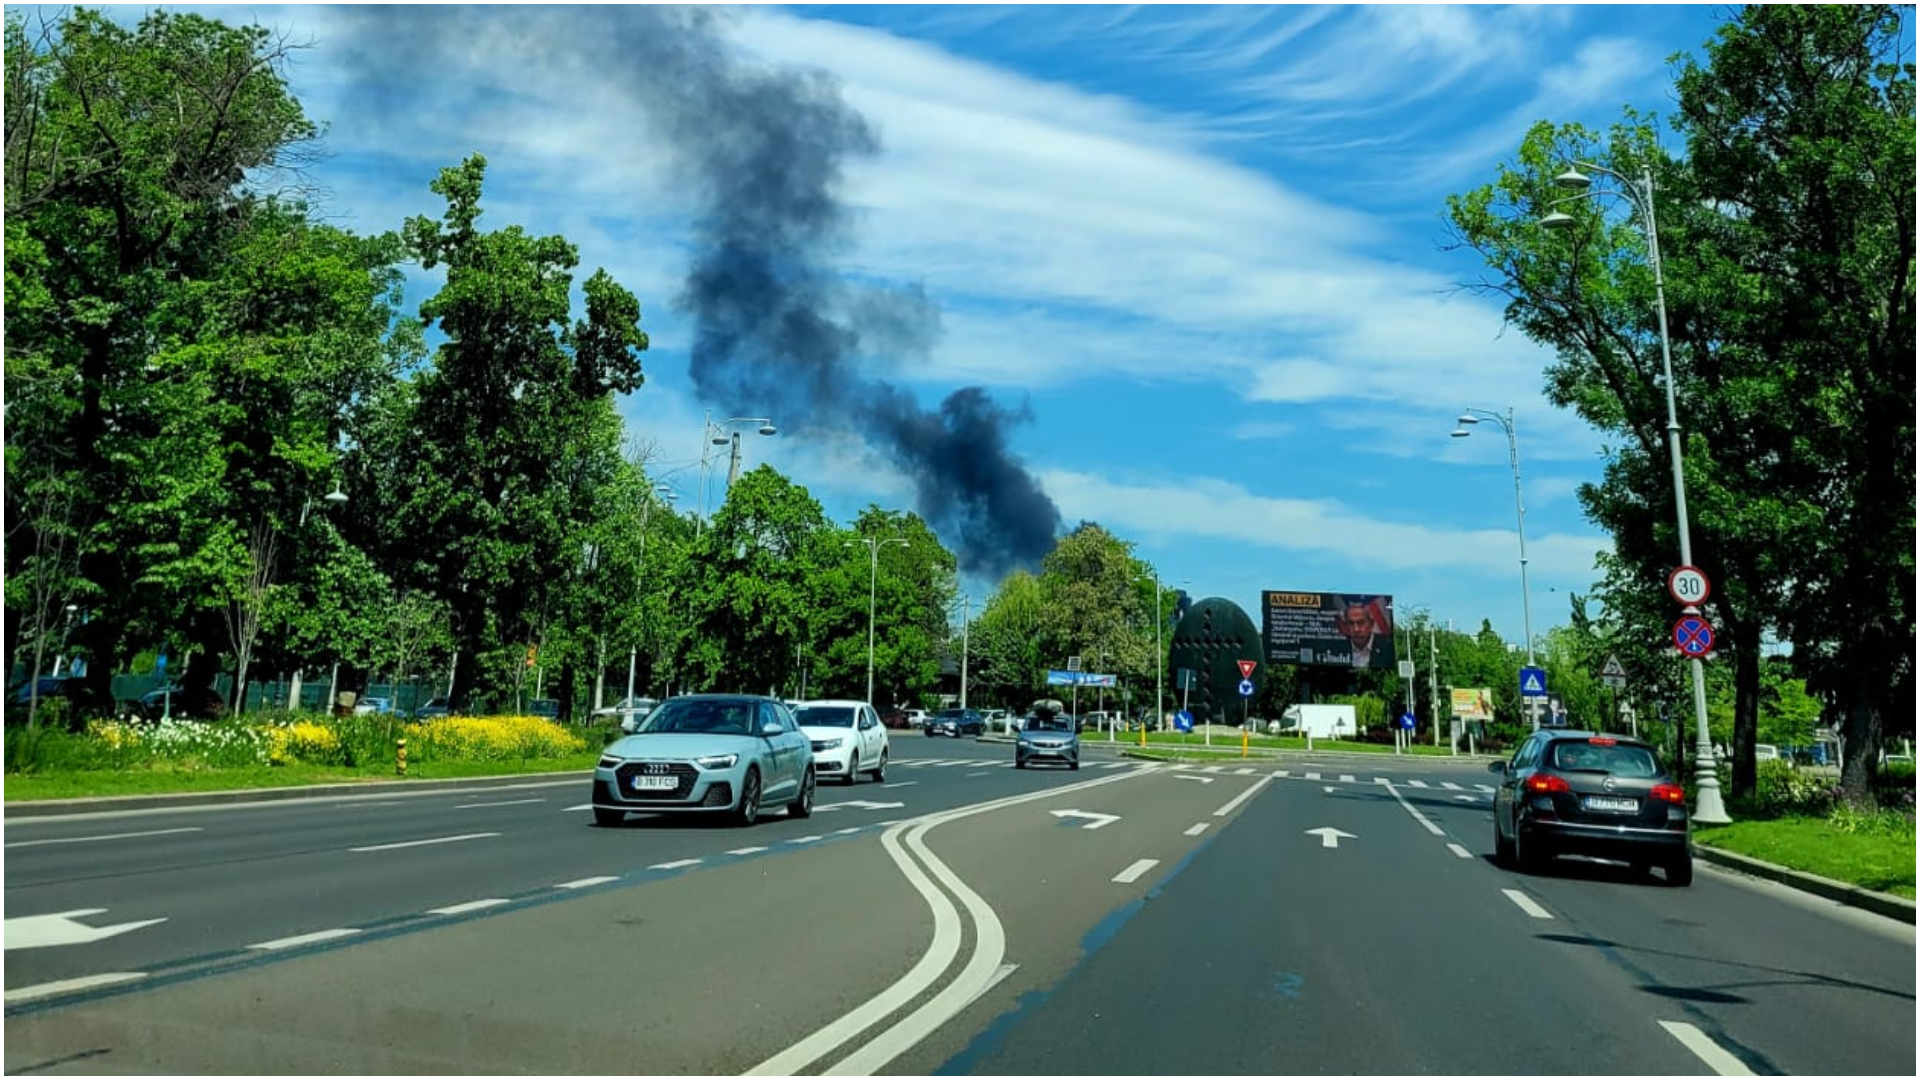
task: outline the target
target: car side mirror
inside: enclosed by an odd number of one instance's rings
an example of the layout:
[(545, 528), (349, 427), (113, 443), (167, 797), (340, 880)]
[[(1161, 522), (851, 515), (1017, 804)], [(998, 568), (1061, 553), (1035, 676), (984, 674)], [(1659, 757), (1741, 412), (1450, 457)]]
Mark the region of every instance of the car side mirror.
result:
[(770, 721), (762, 725), (760, 733), (763, 737), (776, 737), (786, 732), (783, 726), (777, 722)]
[(1502, 760), (1498, 760), (1489, 763), (1488, 767), (1488, 771), (1492, 773), (1504, 774), (1506, 770), (1506, 762)]

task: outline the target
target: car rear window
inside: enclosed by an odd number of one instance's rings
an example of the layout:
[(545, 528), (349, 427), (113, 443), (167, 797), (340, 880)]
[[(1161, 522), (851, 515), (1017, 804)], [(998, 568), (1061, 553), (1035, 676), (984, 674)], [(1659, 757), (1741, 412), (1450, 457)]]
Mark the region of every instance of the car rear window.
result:
[(795, 710), (795, 718), (798, 724), (804, 727), (812, 726), (817, 727), (831, 726), (838, 727), (852, 727), (855, 719), (855, 709), (847, 706), (811, 706)]
[(1607, 745), (1578, 740), (1555, 742), (1552, 767), (1563, 770), (1603, 771), (1609, 774), (1626, 778), (1649, 778), (1659, 775), (1660, 769), (1652, 753), (1645, 747), (1619, 744)]

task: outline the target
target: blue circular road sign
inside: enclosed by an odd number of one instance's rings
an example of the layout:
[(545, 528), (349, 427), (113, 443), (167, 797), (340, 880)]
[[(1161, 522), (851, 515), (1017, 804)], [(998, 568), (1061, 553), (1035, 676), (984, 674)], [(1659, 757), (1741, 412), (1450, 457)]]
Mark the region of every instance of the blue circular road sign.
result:
[(1692, 658), (1703, 657), (1711, 651), (1714, 643), (1714, 631), (1710, 624), (1699, 615), (1687, 615), (1677, 620), (1673, 627), (1672, 634), (1676, 648), (1685, 655)]
[(1238, 689), (1240, 696), (1245, 697), (1252, 697), (1255, 691), (1253, 682), (1249, 679), (1244, 679), (1240, 681)]

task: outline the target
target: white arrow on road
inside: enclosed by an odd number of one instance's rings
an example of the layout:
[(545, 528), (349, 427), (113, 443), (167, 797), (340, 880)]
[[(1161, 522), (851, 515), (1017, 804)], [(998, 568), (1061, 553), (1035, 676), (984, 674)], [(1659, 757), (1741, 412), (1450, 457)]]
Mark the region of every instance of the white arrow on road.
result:
[(849, 800), (830, 804), (818, 805), (814, 808), (817, 813), (845, 808), (852, 808), (873, 810), (903, 808), (905, 804), (901, 802), (877, 802), (865, 800)]
[(90, 943), (165, 921), (161, 918), (137, 921), (102, 927), (93, 927), (77, 921), (80, 917), (104, 914), (107, 909), (80, 909), (56, 914), (8, 918), (4, 920), (4, 951), (27, 948)]
[(1190, 775), (1183, 773), (1176, 773), (1173, 778), (1177, 779), (1194, 781), (1209, 785), (1215, 781), (1212, 777)]
[(1121, 816), (1074, 810), (1054, 810), (1049, 813), (1058, 818), (1073, 818), (1086, 819), (1089, 823), (1081, 827), (1087, 829), (1098, 829), (1119, 820)]
[(1316, 829), (1305, 830), (1305, 834), (1321, 836), (1323, 848), (1337, 848), (1339, 838), (1353, 839), (1357, 837), (1353, 834), (1349, 834), (1332, 827), (1323, 827)]

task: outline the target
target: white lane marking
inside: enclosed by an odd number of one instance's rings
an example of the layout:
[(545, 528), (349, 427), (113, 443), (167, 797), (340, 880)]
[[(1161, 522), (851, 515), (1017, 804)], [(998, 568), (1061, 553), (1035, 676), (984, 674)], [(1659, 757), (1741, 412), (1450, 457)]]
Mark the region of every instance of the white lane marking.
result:
[[(1130, 763), (1122, 761), (1120, 762), (1104, 762), (1095, 764), (1091, 766), (1110, 770), (1124, 768), (1128, 767)], [(1017, 967), (1017, 965), (1008, 965), (1009, 968)]]
[(358, 928), (336, 928), (249, 945), (247, 948), (266, 951), (273, 951), (352, 936), (361, 932)]
[(82, 843), (138, 838), (204, 831), (202, 827), (181, 827), (176, 828), (116, 834), (11, 842), (4, 845), (7, 850), (21, 848), (61, 844)]
[(1196, 767), (1193, 763), (1173, 763), (1168, 767), (1174, 771), (1181, 771), (1190, 770)]
[(1200, 783), (1204, 785), (1215, 783), (1215, 778), (1211, 777), (1194, 775), (1180, 774), (1174, 774), (1172, 778), (1187, 781)]
[(1478, 801), (1478, 797), (1474, 795), (1463, 795), (1454, 796), (1455, 801), (1460, 801), (1472, 803)]
[(893, 789), (908, 786), (914, 786), (918, 781), (902, 781), (883, 784), (883, 789)]
[(646, 869), (653, 870), (670, 870), (683, 868), (700, 864), (701, 860), (696, 858), (690, 858), (650, 865)]
[(1373, 783), (1381, 785), (1387, 785), (1391, 784), (1391, 779), (1384, 777), (1374, 777), (1372, 781)]
[(461, 804), (455, 805), (453, 809), (484, 808), (520, 805), (545, 802), (543, 798), (525, 799), (491, 802)]
[(463, 903), (435, 909), (429, 909), (428, 913), (436, 915), (456, 915), (506, 904), (511, 902), (504, 898), (490, 898)]
[(1188, 828), (1184, 834), (1187, 836), (1198, 836), (1210, 827), (1210, 822), (1200, 822)]
[(350, 848), (349, 851), (359, 853), (391, 850), (493, 837), (499, 836), (499, 832), (486, 832), (433, 838)]
[(1216, 765), (1205, 766), (1202, 771), (1214, 774), (1220, 773), (1224, 768), (1224, 766)]
[(557, 884), (555, 888), (568, 889), (574, 889), (585, 888), (618, 880), (615, 876), (595, 876)]
[(1455, 791), (1460, 791), (1465, 790), (1461, 786), (1449, 781), (1442, 781), (1442, 787), (1448, 790)]
[(1343, 783), (1353, 783), (1356, 779), (1353, 774), (1342, 774), (1339, 779)]
[(1660, 1026), (1673, 1036), (1718, 1074), (1722, 1076), (1747, 1076), (1754, 1075), (1744, 1064), (1692, 1024), (1672, 1021), (1659, 1021)]
[(563, 808), (563, 812), (585, 811), (592, 808), (592, 804), (589, 802)]
[(812, 836), (790, 839), (787, 842), (791, 844), (804, 844), (816, 842), (824, 838), (822, 835), (812, 835)]
[(1290, 775), (1290, 770), (1277, 770), (1271, 774), (1271, 775), (1277, 778), (1288, 778)]
[(834, 835), (848, 835), (862, 831), (863, 827), (857, 826), (839, 829), (835, 831)]
[(1111, 879), (1115, 883), (1131, 883), (1135, 881), (1160, 862), (1156, 859), (1139, 859)]
[(1018, 969), (1019, 965), (1015, 964), (1002, 964), (985, 984), (968, 1000), (963, 1008), (970, 1005), (988, 992)]
[(1232, 771), (1234, 775), (1251, 775), (1256, 771), (1251, 768), (1239, 768)]
[(1426, 817), (1423, 813), (1408, 802), (1391, 783), (1387, 783), (1386, 788), (1407, 812), (1411, 815), (1432, 834), (1437, 836), (1444, 835), (1443, 831)]
[[(958, 953), (962, 934), (954, 904), (931, 881), (926, 872), (903, 852), (903, 835), (917, 835), (946, 822), (1142, 776), (1145, 770), (1132, 770), (1055, 789), (1017, 795), (919, 819), (893, 823), (881, 837), (884, 849), (931, 908), (935, 924), (933, 942), (912, 969), (882, 992), (742, 1075), (792, 1076), (908, 1004), (931, 986)], [(978, 992), (968, 988), (970, 983), (986, 985), (992, 974), (980, 975), (981, 960), (997, 968), (1004, 956), (1004, 931), (991, 909), (928, 851), (916, 844), (914, 849), (974, 914), (976, 954), (961, 976), (921, 1009), (875, 1037), (855, 1056), (863, 1061), (880, 1058), (864, 1070), (869, 1074), (892, 1060), (964, 1007)], [(844, 1071), (856, 1058), (847, 1058), (831, 1071)], [(957, 1004), (952, 1000), (957, 986), (965, 996)]]
[(1305, 778), (1312, 781), (1318, 781), (1322, 779), (1320, 772), (1305, 772)]
[(1448, 843), (1448, 847), (1458, 858), (1468, 859), (1472, 858), (1472, 854), (1466, 849), (1457, 843)]
[(1406, 782), (1410, 787), (1424, 789), (1428, 787), (1428, 785), (1422, 781), (1417, 779), (1412, 779)]
[(1502, 892), (1514, 903), (1530, 916), (1537, 919), (1553, 919), (1552, 915), (1530, 898), (1518, 890), (1503, 888)]
[(1494, 793), (1495, 789), (1490, 786), (1482, 784), (1475, 784), (1474, 787), (1477, 791), (1490, 795)]
[(1252, 797), (1271, 781), (1271, 777), (1258, 780), (1246, 790), (1212, 813), (1214, 817), (1224, 817), (1239, 805)]
[(968, 777), (977, 777), (990, 775), (990, 771), (986, 770), (975, 772), (967, 774)]
[(973, 762), (963, 759), (958, 759), (954, 760), (944, 760), (931, 763), (933, 767), (948, 768), (972, 764)]
[(19, 949), (92, 943), (166, 921), (165, 917), (97, 927), (77, 921), (82, 917), (95, 916), (106, 913), (107, 909), (78, 909), (60, 913), (6, 918), (4, 922), (4, 949), (8, 951)]
[(104, 986), (139, 980), (147, 977), (145, 972), (119, 972), (87, 976), (33, 985), (4, 991), (4, 1002), (8, 1005)]
[(1324, 793), (1333, 793), (1335, 789), (1333, 786), (1326, 786), (1322, 788)]
[(771, 849), (765, 846), (751, 846), (730, 850), (724, 854), (735, 856), (744, 856), (764, 852)]

